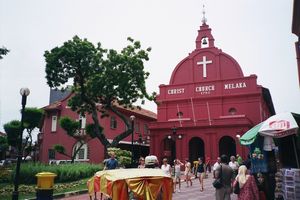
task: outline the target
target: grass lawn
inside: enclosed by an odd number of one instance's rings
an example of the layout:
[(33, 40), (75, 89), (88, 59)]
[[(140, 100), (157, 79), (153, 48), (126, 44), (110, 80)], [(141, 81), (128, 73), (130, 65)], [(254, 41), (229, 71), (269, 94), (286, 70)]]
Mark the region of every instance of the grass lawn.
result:
[[(87, 183), (88, 178), (73, 182), (63, 183), (59, 183), (54, 185), (54, 195), (73, 191), (82, 190), (87, 189), (86, 183)], [(35, 189), (36, 185), (20, 185), (19, 188), (19, 199), (22, 200), (29, 198), (32, 198), (36, 196)], [(3, 200), (11, 200), (12, 196), (12, 192), (14, 188), (14, 185), (0, 184), (0, 199)]]

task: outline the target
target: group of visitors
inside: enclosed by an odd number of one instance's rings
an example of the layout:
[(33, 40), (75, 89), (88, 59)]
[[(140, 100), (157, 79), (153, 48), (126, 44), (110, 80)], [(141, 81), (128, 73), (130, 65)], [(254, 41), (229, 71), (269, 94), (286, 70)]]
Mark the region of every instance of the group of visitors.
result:
[(226, 155), (222, 155), (217, 161), (214, 167), (214, 179), (220, 179), (222, 184), (221, 188), (216, 188), (216, 200), (230, 200), (230, 196), (233, 190), (238, 196), (238, 200), (259, 200), (264, 199), (264, 195), (259, 193), (259, 192), (254, 176), (250, 175), (249, 171), (246, 166), (241, 162), (235, 161), (235, 157), (231, 156), (229, 164), (228, 165), (228, 159)]
[[(216, 189), (216, 200), (230, 200), (230, 196), (234, 189), (238, 196), (238, 200), (255, 200), (264, 199), (263, 194), (259, 193), (258, 187), (254, 177), (249, 173), (247, 161), (243, 162), (242, 158), (238, 154), (236, 160), (235, 156), (230, 156), (230, 161), (228, 164), (228, 158), (225, 154), (220, 157), (218, 157), (212, 168), (213, 170), (213, 177), (216, 179), (221, 179), (222, 187)], [(191, 177), (192, 173), (192, 167), (190, 162), (186, 159), (183, 164), (179, 159), (175, 159), (173, 171), (174, 175), (174, 184), (173, 192), (181, 192), (181, 169), (184, 168), (184, 178), (187, 187), (191, 186), (193, 185)], [(160, 168), (166, 175), (171, 177), (172, 173), (172, 167), (168, 162), (167, 158), (164, 158), (160, 167), (156, 156), (147, 156), (145, 160), (142, 156), (139, 160), (138, 168)], [(203, 158), (198, 158), (197, 167), (195, 177), (198, 177), (200, 185), (200, 191), (202, 192), (204, 189), (204, 180), (206, 172), (209, 171), (207, 165), (210, 165), (210, 158), (208, 162), (204, 162)], [(111, 151), (110, 158), (105, 161), (105, 169), (116, 169), (118, 166), (118, 162), (115, 157), (115, 153)]]

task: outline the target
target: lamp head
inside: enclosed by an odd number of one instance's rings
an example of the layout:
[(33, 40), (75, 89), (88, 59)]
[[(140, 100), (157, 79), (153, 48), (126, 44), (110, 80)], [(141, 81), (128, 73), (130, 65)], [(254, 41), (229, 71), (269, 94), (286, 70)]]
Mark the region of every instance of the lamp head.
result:
[(30, 94), (30, 90), (27, 88), (21, 88), (20, 91), (21, 96), (28, 96)]
[(133, 115), (131, 115), (130, 118), (131, 121), (134, 121), (135, 120), (135, 116)]

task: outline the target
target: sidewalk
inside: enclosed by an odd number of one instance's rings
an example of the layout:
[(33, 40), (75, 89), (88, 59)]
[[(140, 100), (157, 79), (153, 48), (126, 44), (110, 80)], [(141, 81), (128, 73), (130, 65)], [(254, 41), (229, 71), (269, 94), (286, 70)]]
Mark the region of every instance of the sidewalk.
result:
[[(212, 185), (213, 180), (212, 175), (212, 173), (208, 173), (208, 178), (204, 179), (204, 191), (202, 192), (200, 191), (200, 187), (199, 180), (197, 179), (193, 179), (193, 186), (187, 187), (186, 188), (186, 184), (182, 179), (181, 187), (181, 191), (182, 192), (178, 193), (179, 192), (173, 193), (173, 200), (214, 200), (215, 198), (215, 189)], [(86, 192), (86, 194), (61, 198), (59, 199), (68, 200), (89, 200), (89, 196)], [(234, 194), (231, 195), (231, 200), (236, 200), (237, 196)], [(101, 194), (97, 194), (97, 198), (99, 199)], [(178, 184), (177, 187), (178, 189)]]

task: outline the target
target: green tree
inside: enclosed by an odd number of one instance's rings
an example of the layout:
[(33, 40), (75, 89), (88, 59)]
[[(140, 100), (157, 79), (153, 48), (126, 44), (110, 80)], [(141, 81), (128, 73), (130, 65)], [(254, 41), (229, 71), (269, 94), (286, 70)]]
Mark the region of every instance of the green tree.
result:
[(4, 58), (3, 57), (3, 55), (5, 55), (10, 51), (4, 47), (3, 47), (1, 48), (0, 49), (0, 59)]
[(0, 159), (4, 159), (5, 157), (6, 152), (8, 149), (9, 145), (7, 140), (7, 136), (4, 136), (0, 137)]
[(92, 137), (89, 137), (85, 134), (81, 134), (86, 130), (81, 129), (81, 125), (79, 121), (76, 121), (68, 117), (62, 117), (59, 121), (60, 126), (65, 130), (67, 135), (75, 139), (76, 140), (75, 144), (79, 143), (80, 144), (79, 147), (74, 147), (76, 148), (72, 151), (71, 155), (67, 153), (65, 148), (63, 145), (59, 144), (55, 144), (53, 147), (53, 148), (55, 151), (68, 157), (71, 159), (71, 163), (74, 163), (74, 161), (76, 157), (82, 146), (88, 142), (91, 138)]
[(26, 156), (30, 154), (30, 153), (33, 149), (33, 140), (32, 135), (35, 129), (40, 127), (42, 118), (43, 118), (44, 113), (42, 109), (34, 108), (25, 108), (24, 113), (23, 125), (23, 129), (21, 129), (21, 122), (18, 120), (14, 120), (4, 124), (4, 129), (7, 135), (8, 144), (14, 147), (17, 147), (18, 138), (19, 138), (22, 132), (23, 132), (25, 128), (26, 130), (25, 140), (22, 140), (22, 150), (26, 150), (25, 151), (24, 159)]
[[(132, 128), (129, 118), (118, 111), (115, 104), (128, 108), (133, 108), (133, 103), (136, 103), (138, 99), (141, 99), (143, 104), (145, 99), (153, 100), (155, 94), (149, 96), (146, 91), (145, 82), (150, 73), (144, 71), (144, 62), (148, 60), (148, 53), (151, 49), (143, 50), (139, 41), (128, 38), (129, 44), (119, 52), (115, 50), (102, 48), (99, 42), (96, 47), (86, 39), (80, 39), (77, 35), (71, 40), (65, 42), (62, 46), (53, 48), (51, 51), (46, 51), (44, 55), (46, 62), (46, 76), (48, 85), (52, 88), (64, 87), (64, 85), (70, 80), (74, 81), (72, 91), (74, 95), (70, 99), (68, 103), (72, 110), (82, 114), (88, 113), (92, 115), (93, 124), (89, 127), (93, 130), (89, 132), (99, 139), (105, 148), (117, 146), (118, 142), (130, 135)], [(128, 128), (116, 136), (110, 144), (101, 125), (97, 112), (102, 113), (101, 117), (106, 117), (109, 110), (118, 116)]]

